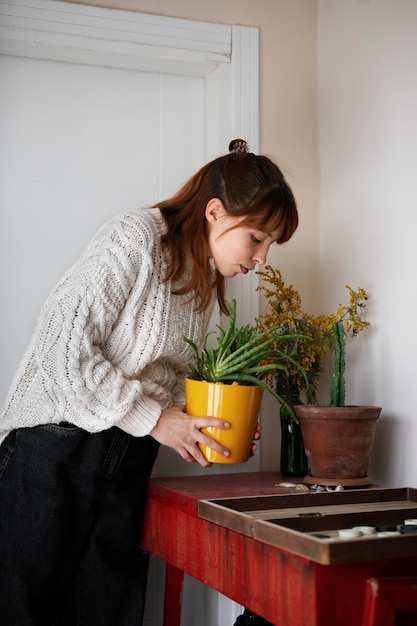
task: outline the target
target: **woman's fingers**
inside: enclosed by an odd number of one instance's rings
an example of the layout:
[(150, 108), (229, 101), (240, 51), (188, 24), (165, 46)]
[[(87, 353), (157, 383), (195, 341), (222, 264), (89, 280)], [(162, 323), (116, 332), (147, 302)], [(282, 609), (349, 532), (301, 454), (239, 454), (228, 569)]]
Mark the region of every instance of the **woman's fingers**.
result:
[[(150, 434), (160, 443), (176, 450), (186, 462), (197, 462), (205, 468), (212, 464), (207, 461), (198, 445), (203, 444), (221, 455), (226, 457), (230, 456), (230, 451), (213, 438), (206, 429), (210, 427), (221, 430), (230, 428), (230, 423), (216, 418), (191, 416), (185, 413), (185, 407), (173, 407), (163, 411), (158, 422)], [(258, 422), (254, 432), (250, 455), (254, 454), (257, 449), (256, 441), (261, 438), (261, 426)]]
[(201, 429), (211, 426), (215, 428), (225, 429), (230, 427), (230, 424), (221, 420), (215, 418), (193, 417), (185, 413), (182, 407), (172, 407), (163, 411), (156, 425), (149, 434), (160, 443), (173, 448), (188, 462), (196, 461), (204, 467), (211, 465), (205, 458), (197, 444), (201, 443), (211, 448), (220, 454), (225, 456), (229, 456), (230, 452), (207, 434), (201, 432)]

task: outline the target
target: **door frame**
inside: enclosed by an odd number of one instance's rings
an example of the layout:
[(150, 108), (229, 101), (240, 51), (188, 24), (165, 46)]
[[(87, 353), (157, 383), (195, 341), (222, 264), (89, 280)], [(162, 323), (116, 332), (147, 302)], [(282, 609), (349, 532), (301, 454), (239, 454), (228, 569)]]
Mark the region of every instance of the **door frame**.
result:
[[(83, 5), (57, 0), (0, 0), (0, 54), (66, 62), (201, 77), (206, 79), (206, 98), (207, 120), (205, 153), (207, 161), (224, 152), (231, 138), (241, 137), (247, 140), (252, 151), (257, 153), (259, 136), (259, 115), (258, 28), (197, 21)], [(253, 298), (258, 282), (257, 274), (253, 272), (242, 281), (240, 275), (228, 283), (228, 299), (236, 298), (238, 304), (238, 324), (251, 323), (259, 313), (258, 298)]]

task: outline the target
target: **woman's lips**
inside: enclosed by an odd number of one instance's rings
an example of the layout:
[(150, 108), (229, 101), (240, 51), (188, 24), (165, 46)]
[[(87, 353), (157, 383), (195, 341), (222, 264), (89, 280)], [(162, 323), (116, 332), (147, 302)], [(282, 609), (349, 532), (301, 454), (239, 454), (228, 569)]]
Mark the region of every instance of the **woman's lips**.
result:
[(241, 265), (240, 268), (241, 266), (241, 270), (242, 274), (247, 274), (249, 271), (249, 269), (244, 266)]

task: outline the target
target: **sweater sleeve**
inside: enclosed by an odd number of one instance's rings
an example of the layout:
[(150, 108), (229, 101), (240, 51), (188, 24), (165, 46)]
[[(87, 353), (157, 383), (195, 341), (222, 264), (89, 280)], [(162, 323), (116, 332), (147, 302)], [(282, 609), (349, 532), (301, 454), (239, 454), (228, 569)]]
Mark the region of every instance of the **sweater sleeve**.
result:
[[(57, 415), (69, 416), (71, 422), (90, 432), (100, 431), (115, 425), (136, 436), (146, 435), (156, 423), (162, 410), (161, 404), (154, 398), (145, 395), (140, 380), (127, 377), (115, 362), (110, 361), (105, 355), (105, 345), (124, 307), (131, 305), (130, 296), (135, 289), (135, 303), (157, 296), (151, 291), (157, 289), (151, 275), (156, 271), (155, 234), (146, 219), (141, 223), (127, 217), (103, 227), (80, 260), (63, 279), (51, 295), (43, 310), (36, 347), (36, 362), (40, 369), (43, 387), (54, 400)], [(119, 349), (125, 352), (131, 350), (132, 346), (127, 344)]]

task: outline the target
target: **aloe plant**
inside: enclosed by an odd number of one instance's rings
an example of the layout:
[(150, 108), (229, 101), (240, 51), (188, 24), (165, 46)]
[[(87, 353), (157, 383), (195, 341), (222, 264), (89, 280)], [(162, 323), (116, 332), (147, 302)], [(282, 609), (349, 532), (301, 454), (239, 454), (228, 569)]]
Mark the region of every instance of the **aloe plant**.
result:
[[(231, 384), (235, 382), (247, 385), (257, 385), (262, 387), (278, 400), (281, 405), (285, 406), (295, 421), (297, 420), (291, 406), (268, 384), (262, 379), (269, 373), (276, 374), (281, 369), (286, 375), (288, 363), (303, 372), (301, 367), (294, 358), (297, 348), (297, 344), (293, 339), (310, 339), (303, 335), (293, 334), (285, 334), (280, 326), (269, 329), (263, 332), (259, 332), (258, 326), (246, 325), (236, 329), (236, 299), (228, 307), (230, 316), (228, 328), (225, 330), (218, 325), (219, 333), (217, 340), (217, 346), (213, 348), (207, 347), (207, 341), (213, 331), (206, 334), (201, 350), (188, 337), (183, 339), (192, 347), (194, 354), (194, 362), (190, 365), (187, 376), (193, 380)], [(291, 349), (288, 354), (273, 347), (278, 340), (282, 346), (286, 340), (291, 341)]]

